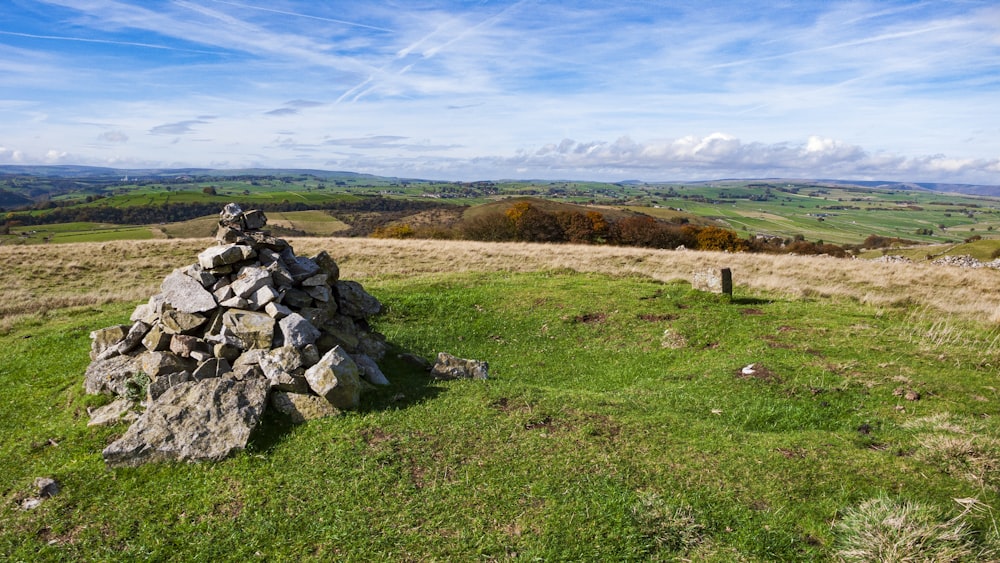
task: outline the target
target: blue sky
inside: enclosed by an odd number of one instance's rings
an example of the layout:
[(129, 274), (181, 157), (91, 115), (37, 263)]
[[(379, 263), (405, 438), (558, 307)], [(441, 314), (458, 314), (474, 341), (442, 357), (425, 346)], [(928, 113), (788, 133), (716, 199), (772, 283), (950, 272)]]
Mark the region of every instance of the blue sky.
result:
[(299, 0), (64, 0), (42, 1), (0, 0), (0, 164), (80, 164), (119, 167), (312, 168), (447, 180), (518, 179), (671, 180), (772, 177), (872, 179), (1000, 184), (1000, 4), (993, 0), (907, 2), (773, 1), (617, 1), (613, 2), (453, 1), (350, 2)]

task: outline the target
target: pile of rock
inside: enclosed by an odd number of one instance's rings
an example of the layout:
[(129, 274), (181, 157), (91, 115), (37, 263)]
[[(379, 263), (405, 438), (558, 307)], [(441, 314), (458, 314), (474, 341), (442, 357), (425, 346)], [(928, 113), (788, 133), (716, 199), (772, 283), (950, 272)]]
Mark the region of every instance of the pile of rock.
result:
[(903, 256), (897, 255), (884, 255), (877, 258), (872, 259), (871, 262), (888, 263), (912, 263), (911, 259)]
[(1000, 269), (1000, 260), (995, 260), (988, 262), (983, 262), (969, 255), (959, 255), (957, 256), (945, 256), (935, 260), (931, 263), (938, 265), (975, 269), (984, 268)]
[[(115, 326), (92, 332), (91, 359), (84, 382), (87, 393), (112, 393), (120, 399), (92, 413), (92, 424), (116, 422), (127, 416), (134, 420), (125, 435), (102, 452), (109, 466), (134, 465), (157, 460), (218, 460), (245, 446), (267, 403), (299, 421), (337, 413), (339, 409), (355, 408), (364, 389), (389, 383), (377, 364), (386, 353), (385, 337), (370, 329), (367, 319), (381, 310), (381, 303), (356, 282), (340, 280), (338, 264), (324, 251), (311, 258), (296, 256), (289, 244), (263, 230), (267, 218), (258, 210), (246, 211), (231, 203), (222, 211), (216, 245), (199, 254), (197, 263), (174, 271), (163, 280), (160, 293), (135, 309), (129, 325)], [(140, 416), (132, 411), (137, 401), (146, 407)]]

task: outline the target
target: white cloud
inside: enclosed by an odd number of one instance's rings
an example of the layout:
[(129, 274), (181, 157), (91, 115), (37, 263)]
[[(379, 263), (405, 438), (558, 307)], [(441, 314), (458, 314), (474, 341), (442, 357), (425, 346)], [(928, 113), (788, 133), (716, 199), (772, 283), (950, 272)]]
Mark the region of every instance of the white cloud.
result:
[(5, 147), (0, 147), (0, 162), (19, 164), (24, 162), (24, 155), (20, 150), (12, 149)]

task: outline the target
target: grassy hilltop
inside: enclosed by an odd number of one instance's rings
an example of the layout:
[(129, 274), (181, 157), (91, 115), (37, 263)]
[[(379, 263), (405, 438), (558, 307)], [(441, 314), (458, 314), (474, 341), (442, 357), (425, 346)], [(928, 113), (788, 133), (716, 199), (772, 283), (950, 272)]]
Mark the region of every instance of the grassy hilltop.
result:
[[(127, 241), (37, 246), (0, 246), (0, 378), (6, 389), (0, 408), (0, 468), (6, 477), (0, 505), (0, 554), (11, 560), (372, 560), (888, 560), (984, 561), (1000, 559), (994, 508), (1000, 508), (1000, 445), (997, 426), (1000, 299), (996, 271), (812, 257), (665, 251), (622, 247), (380, 239), (292, 238), (299, 255), (324, 249), (339, 260), (344, 278), (360, 281), (387, 306), (374, 323), (395, 349), (429, 357), (441, 351), (490, 361), (491, 379), (485, 382), (433, 382), (390, 354), (384, 367), (393, 385), (368, 396), (359, 411), (294, 427), (272, 413), (247, 451), (219, 464), (171, 464), (107, 470), (99, 451), (126, 427), (88, 428), (86, 409), (105, 400), (82, 393), (91, 330), (126, 321), (134, 305), (154, 292), (169, 271), (192, 262), (206, 239)], [(691, 290), (693, 272), (731, 266), (737, 286), (733, 299)], [(32, 511), (19, 509), (37, 476), (59, 480), (63, 491)]]

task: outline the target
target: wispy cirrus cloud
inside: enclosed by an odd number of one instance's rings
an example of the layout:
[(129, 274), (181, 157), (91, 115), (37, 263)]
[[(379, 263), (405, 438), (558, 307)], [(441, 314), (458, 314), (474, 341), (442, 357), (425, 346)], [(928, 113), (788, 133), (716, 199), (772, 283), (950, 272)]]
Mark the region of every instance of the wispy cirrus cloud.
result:
[(153, 135), (183, 135), (195, 132), (195, 126), (210, 123), (205, 119), (193, 119), (163, 124), (152, 127), (148, 132)]
[[(439, 0), (417, 3), (319, 3), (300, 0), (179, 0), (154, 6), (136, 0), (43, 0), (7, 14), (0, 24), (0, 77), (8, 87), (2, 95), (23, 105), (0, 107), (0, 130), (9, 154), (44, 161), (51, 150), (68, 158), (137, 161), (153, 159), (196, 165), (218, 162), (313, 167), (325, 165), (328, 152), (338, 168), (412, 175), (419, 172), (450, 178), (495, 176), (677, 178), (774, 174), (870, 176), (951, 175), (953, 179), (1000, 182), (995, 162), (1000, 154), (1000, 125), (994, 107), (1000, 93), (1000, 8), (991, 2), (801, 1), (791, 7), (724, 0), (713, 4), (576, 2), (571, 5), (508, 0), (474, 3)], [(104, 132), (120, 132), (128, 143), (99, 137), (87, 123), (101, 123)]]
[(124, 132), (116, 130), (117, 131), (107, 131), (100, 134), (97, 138), (101, 141), (112, 143), (124, 143), (128, 142), (129, 138)]

